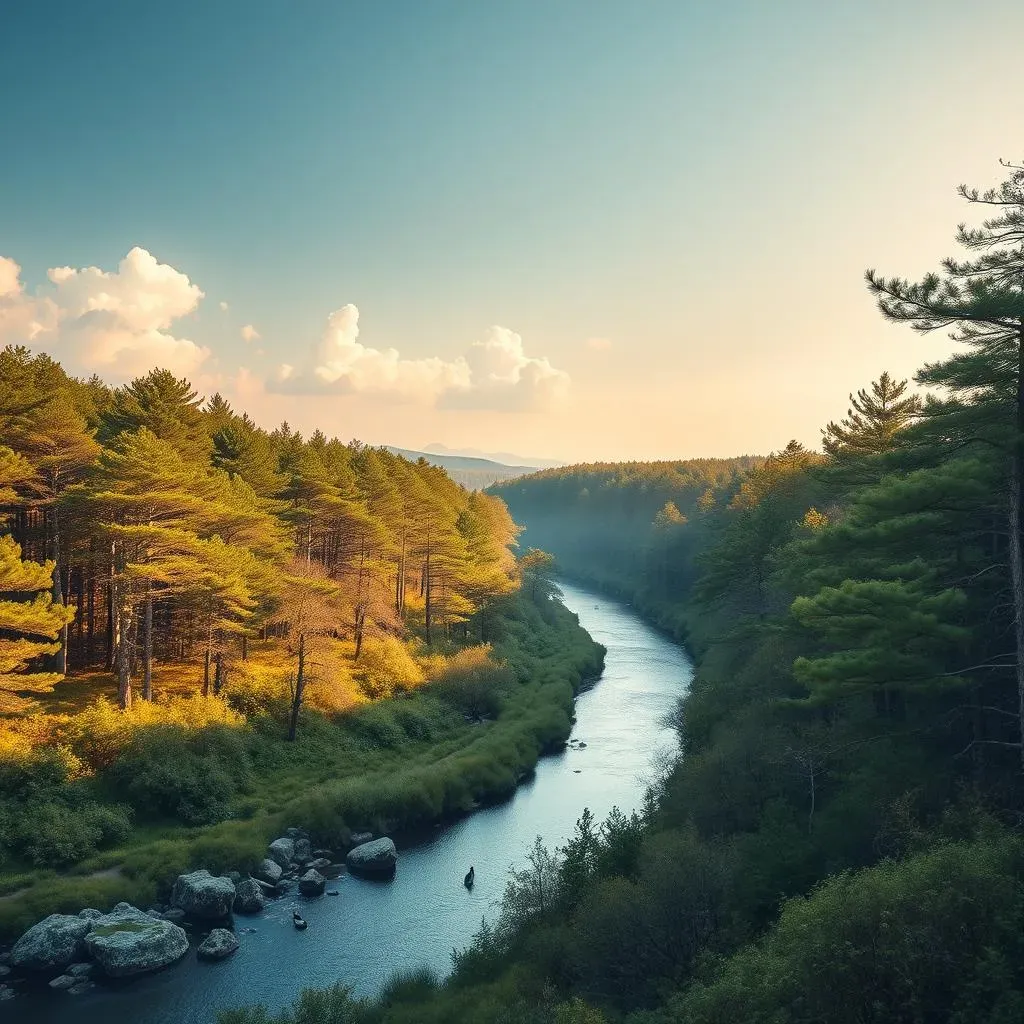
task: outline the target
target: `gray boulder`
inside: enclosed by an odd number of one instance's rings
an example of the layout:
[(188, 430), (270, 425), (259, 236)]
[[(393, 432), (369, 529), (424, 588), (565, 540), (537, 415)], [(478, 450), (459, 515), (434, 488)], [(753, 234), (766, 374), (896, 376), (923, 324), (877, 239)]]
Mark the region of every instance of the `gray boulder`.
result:
[(6, 1001), (14, 998), (16, 994), (13, 989), (6, 985), (0, 985), (0, 1001)]
[(311, 868), (320, 871), (331, 866), (331, 860), (323, 857), (317, 857), (317, 858), (307, 863), (305, 866), (307, 870)]
[(74, 961), (82, 959), (85, 952), (85, 937), (92, 926), (92, 920), (70, 915), (53, 914), (33, 926), (20, 937), (11, 952), (11, 966), (30, 971), (61, 971)]
[(68, 995), (75, 996), (82, 995), (95, 989), (96, 985), (91, 981), (87, 979), (78, 980), (74, 985), (67, 989)]
[(87, 908), (80, 911), (77, 916), (82, 919), (87, 920), (94, 920), (103, 916), (101, 911), (91, 908)]
[(260, 890), (264, 897), (272, 898), (278, 895), (277, 887), (266, 882), (260, 879), (253, 879)]
[(191, 873), (180, 875), (174, 885), (171, 897), (171, 905), (180, 909), (190, 916), (211, 920), (220, 920), (230, 915), (235, 897), (235, 887), (229, 878), (213, 876), (204, 868)]
[(397, 862), (397, 852), (394, 842), (389, 838), (384, 837), (355, 847), (347, 854), (346, 863), (349, 871), (355, 874), (372, 877), (389, 877), (394, 873)]
[(373, 833), (365, 831), (361, 831), (351, 833), (350, 838), (350, 845), (354, 847), (368, 843), (373, 840)]
[(229, 930), (222, 928), (213, 929), (197, 948), (197, 954), (201, 959), (210, 960), (222, 960), (234, 953), (239, 947), (239, 942), (236, 936)]
[(263, 910), (265, 903), (263, 891), (257, 881), (251, 878), (245, 878), (236, 885), (235, 889), (234, 912), (242, 914), (255, 914)]
[(313, 859), (312, 847), (310, 841), (304, 838), (295, 839), (294, 846), (294, 860), (300, 864), (304, 864)]
[(8, 966), (4, 964), (0, 964), (0, 980), (8, 976), (12, 973), (12, 969)]
[(324, 876), (314, 869), (308, 869), (301, 877), (298, 884), (300, 893), (305, 896), (319, 896), (323, 894), (325, 888), (326, 880)]
[(184, 910), (176, 907), (172, 907), (162, 913), (161, 918), (175, 924), (181, 924), (187, 916)]
[(95, 968), (94, 964), (87, 962), (71, 964), (66, 970), (65, 973), (76, 979), (88, 979), (93, 975)]
[(49, 988), (56, 990), (65, 990), (69, 989), (75, 985), (77, 980), (71, 975), (63, 974), (51, 980), (48, 984)]
[(268, 852), (269, 858), (286, 870), (290, 867), (295, 855), (295, 841), (290, 838), (283, 837), (274, 840), (268, 847)]
[(179, 960), (188, 951), (188, 941), (185, 931), (177, 925), (165, 920), (157, 920), (126, 903), (118, 903), (112, 912), (95, 920), (85, 940), (88, 951), (108, 976), (115, 977), (130, 976), (158, 969)]
[(272, 859), (266, 858), (260, 864), (253, 873), (256, 878), (275, 886), (281, 879), (283, 872), (282, 866)]

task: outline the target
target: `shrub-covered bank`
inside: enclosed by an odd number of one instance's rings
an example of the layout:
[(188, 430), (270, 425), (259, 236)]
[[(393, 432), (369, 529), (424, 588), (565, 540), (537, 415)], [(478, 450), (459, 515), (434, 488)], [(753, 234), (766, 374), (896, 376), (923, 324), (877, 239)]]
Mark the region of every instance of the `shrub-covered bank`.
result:
[[(284, 742), (281, 720), (269, 708), (246, 721), (212, 723), (199, 729), (162, 723), (144, 730), (106, 770), (82, 779), (69, 779), (59, 757), (47, 756), (53, 766), (49, 776), (35, 763), (10, 762), (0, 780), (9, 814), (30, 809), (49, 847), (65, 850), (72, 863), (65, 871), (31, 869), (25, 861), (0, 875), (0, 934), (9, 937), (50, 912), (107, 906), (123, 899), (144, 906), (158, 898), (179, 873), (194, 867), (243, 870), (261, 859), (267, 843), (287, 825), (301, 824), (327, 846), (344, 844), (351, 831), (400, 832), (467, 813), (480, 803), (508, 797), (544, 751), (557, 748), (569, 734), (573, 698), (585, 681), (599, 674), (603, 655), (562, 604), (515, 595), (499, 600), (482, 613), (478, 625), (492, 645), (487, 659), (453, 655), (434, 681), (348, 713), (331, 715), (307, 709), (297, 742)], [(129, 841), (114, 835), (112, 848), (74, 861), (75, 846), (93, 839), (93, 823), (103, 815), (135, 822)], [(102, 722), (97, 722), (89, 741), (102, 740)], [(180, 819), (188, 816), (208, 824), (181, 826)], [(81, 806), (90, 808), (88, 816), (75, 815)]]

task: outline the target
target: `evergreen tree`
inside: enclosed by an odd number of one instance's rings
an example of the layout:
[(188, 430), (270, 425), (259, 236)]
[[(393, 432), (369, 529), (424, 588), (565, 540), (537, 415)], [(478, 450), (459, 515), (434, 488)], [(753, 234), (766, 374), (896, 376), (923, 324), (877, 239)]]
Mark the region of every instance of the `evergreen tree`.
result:
[(915, 395), (904, 397), (908, 384), (906, 380), (896, 383), (886, 371), (870, 385), (870, 390), (860, 389), (856, 395), (850, 394), (851, 409), (840, 423), (831, 422), (822, 430), (824, 451), (834, 458), (877, 455), (893, 447), (897, 433), (921, 411), (921, 400)]

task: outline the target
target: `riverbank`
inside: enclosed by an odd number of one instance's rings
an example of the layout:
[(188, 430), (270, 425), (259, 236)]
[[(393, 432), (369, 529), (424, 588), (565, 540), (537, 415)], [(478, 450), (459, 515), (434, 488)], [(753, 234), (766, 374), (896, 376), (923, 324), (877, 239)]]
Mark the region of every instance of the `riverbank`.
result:
[[(122, 900), (145, 907), (162, 899), (177, 876), (193, 868), (248, 871), (263, 858), (267, 843), (289, 825), (301, 824), (325, 847), (343, 847), (357, 830), (403, 835), (463, 815), (480, 805), (508, 797), (544, 751), (557, 748), (568, 737), (573, 699), (585, 680), (600, 673), (603, 653), (568, 611), (554, 603), (543, 609), (518, 596), (497, 602), (483, 625), (503, 670), (496, 674), (471, 673), (371, 704), (351, 714), (336, 716), (307, 712), (296, 744), (283, 742), (277, 720), (263, 715), (236, 729), (217, 724), (190, 734), (185, 751), (208, 776), (197, 781), (213, 788), (217, 772), (234, 774), (241, 781), (224, 820), (191, 829), (167, 820), (149, 820), (136, 827), (132, 840), (83, 859), (66, 872), (8, 870), (0, 879), (0, 936), (10, 939), (47, 914), (108, 907)], [(146, 738), (144, 769), (161, 779), (181, 770), (181, 749), (159, 730)], [(90, 798), (116, 806), (117, 792), (110, 778), (82, 783)], [(189, 794), (199, 802), (204, 793)]]
[[(581, 625), (609, 651), (598, 684), (583, 689), (574, 705), (573, 744), (543, 759), (510, 799), (481, 809), (443, 828), (429, 829), (430, 841), (400, 847), (397, 874), (388, 882), (367, 881), (345, 874), (327, 887), (339, 889), (339, 896), (308, 900), (294, 893), (269, 903), (261, 916), (236, 919), (240, 950), (223, 964), (205, 964), (192, 952), (172, 968), (114, 986), (104, 983), (82, 998), (47, 992), (5, 1004), (3, 1014), (15, 1024), (65, 1024), (73, 1012), (76, 1024), (100, 1024), (114, 1016), (145, 1024), (212, 1023), (218, 1009), (261, 1001), (274, 1013), (293, 1002), (300, 989), (345, 980), (362, 997), (374, 997), (384, 989), (392, 972), (425, 967), (440, 977), (451, 971), (451, 949), (465, 947), (485, 916), (490, 918), (505, 888), (510, 864), (520, 868), (535, 836), (542, 835), (549, 846), (563, 846), (584, 806), (603, 819), (615, 805), (627, 811), (642, 804), (645, 786), (660, 762), (655, 753), (674, 744), (675, 736), (663, 721), (684, 690), (691, 670), (685, 653), (617, 604), (567, 584), (566, 601), (579, 612)], [(297, 933), (290, 922), (296, 906), (310, 925)], [(469, 892), (462, 880), (470, 864), (475, 866), (476, 884)]]

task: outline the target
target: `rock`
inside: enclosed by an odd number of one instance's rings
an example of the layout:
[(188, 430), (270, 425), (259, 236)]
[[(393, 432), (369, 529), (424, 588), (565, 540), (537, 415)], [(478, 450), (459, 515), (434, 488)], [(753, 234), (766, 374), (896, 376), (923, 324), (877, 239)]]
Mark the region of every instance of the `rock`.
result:
[(187, 916), (184, 910), (176, 907), (173, 907), (163, 912), (162, 919), (176, 924), (181, 924)]
[(201, 959), (210, 960), (222, 960), (234, 953), (239, 947), (239, 942), (236, 936), (229, 930), (222, 928), (213, 929), (197, 948), (197, 954)]
[(350, 845), (354, 847), (368, 843), (373, 840), (373, 833), (362, 831), (360, 832), (353, 832), (350, 837)]
[(329, 890), (325, 892), (327, 896), (339, 896), (340, 892), (337, 890)]
[(352, 873), (375, 877), (389, 877), (394, 873), (397, 862), (397, 851), (394, 843), (389, 837), (382, 838), (361, 844), (349, 851), (346, 860), (347, 867)]
[(279, 838), (270, 843), (268, 850), (269, 858), (274, 861), (284, 869), (288, 869), (290, 866), (295, 854), (295, 843), (293, 839), (289, 838)]
[(118, 903), (112, 912), (95, 920), (86, 938), (86, 945), (90, 953), (107, 975), (114, 977), (130, 976), (158, 969), (179, 960), (188, 950), (188, 940), (184, 929), (169, 921), (154, 919), (127, 903)]
[(82, 959), (85, 949), (84, 939), (93, 924), (92, 920), (70, 915), (52, 914), (20, 936), (11, 953), (11, 966), (32, 971), (61, 971), (74, 961)]
[(94, 920), (103, 916), (101, 911), (91, 908), (87, 908), (80, 911), (77, 916), (82, 919), (87, 920)]
[(328, 861), (332, 860), (334, 855), (332, 850), (326, 849), (315, 849), (313, 852), (313, 856), (318, 859), (324, 859)]
[(305, 872), (299, 880), (299, 891), (306, 896), (318, 896), (323, 894), (325, 888), (326, 880), (324, 876), (314, 869), (310, 869)]
[(251, 878), (245, 878), (237, 884), (235, 889), (234, 912), (242, 914), (251, 914), (258, 913), (264, 909), (265, 902), (264, 895), (259, 883)]
[(272, 859), (266, 858), (260, 864), (253, 873), (256, 878), (264, 881), (272, 885), (276, 885), (281, 879), (283, 872), (282, 866)]
[(208, 870), (201, 869), (191, 873), (180, 875), (174, 885), (171, 898), (171, 905), (185, 911), (186, 915), (211, 920), (220, 920), (230, 915), (235, 897), (235, 887), (231, 880), (225, 877), (212, 876)]
[(95, 969), (95, 965), (87, 962), (71, 964), (66, 970), (65, 973), (78, 980), (89, 978), (93, 975)]
[(314, 869), (318, 871), (331, 866), (331, 859), (319, 857), (305, 864), (306, 869)]
[(48, 985), (51, 989), (58, 990), (64, 990), (69, 989), (76, 984), (76, 979), (71, 975), (63, 974), (49, 981)]
[(67, 990), (68, 995), (75, 996), (81, 995), (93, 990), (97, 987), (92, 981), (86, 979), (79, 981)]
[(237, 885), (244, 877), (240, 871), (228, 871), (225, 876), (237, 886)]
[(0, 979), (4, 978), (8, 976), (12, 973), (12, 969), (6, 965), (0, 964)]
[(313, 859), (312, 848), (308, 839), (300, 838), (294, 842), (294, 860), (300, 864), (304, 864)]
[(259, 888), (264, 896), (273, 898), (278, 895), (276, 886), (268, 883), (259, 879), (252, 879)]
[(0, 985), (0, 1001), (6, 1001), (14, 998), (16, 994), (11, 988), (5, 985)]
[(304, 829), (296, 827), (290, 827), (285, 830), (285, 836), (293, 840), (306, 839), (308, 840), (309, 836), (308, 832)]

